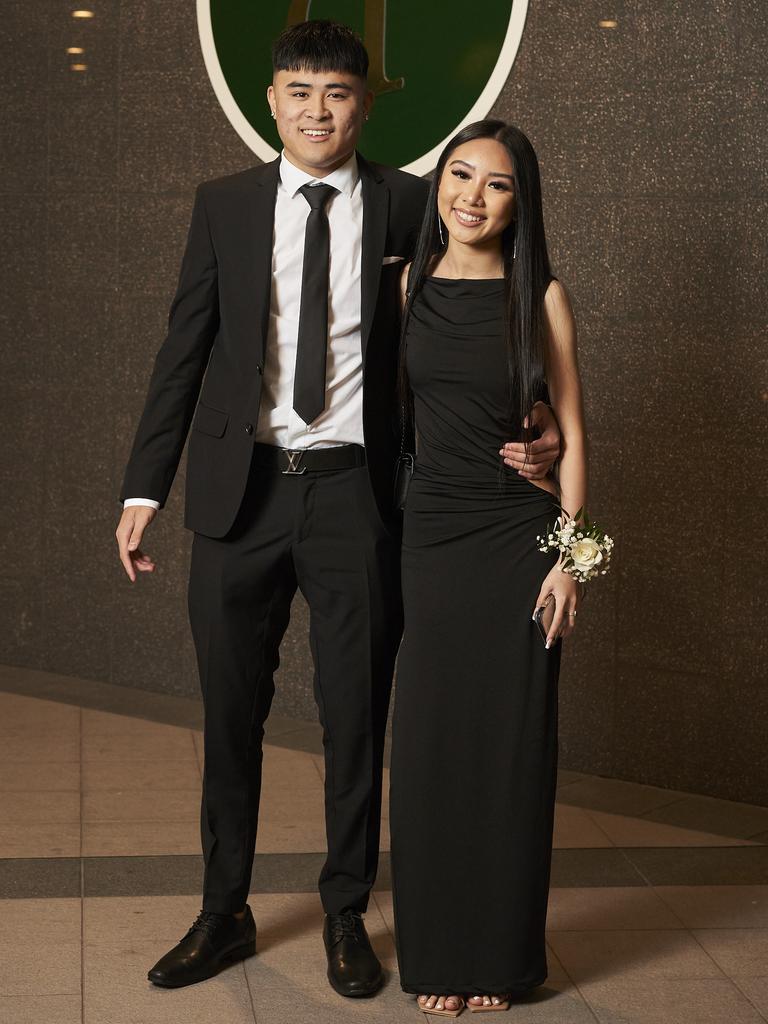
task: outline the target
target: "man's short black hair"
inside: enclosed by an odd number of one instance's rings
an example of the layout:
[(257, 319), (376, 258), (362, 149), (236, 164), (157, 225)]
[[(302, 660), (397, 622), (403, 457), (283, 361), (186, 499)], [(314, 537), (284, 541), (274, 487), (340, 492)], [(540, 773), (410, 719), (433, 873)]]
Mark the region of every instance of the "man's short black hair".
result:
[(340, 71), (366, 79), (369, 65), (368, 54), (359, 36), (346, 26), (329, 20), (309, 20), (295, 25), (285, 30), (274, 43), (272, 49), (273, 73), (281, 70), (294, 71), (304, 69), (314, 73)]

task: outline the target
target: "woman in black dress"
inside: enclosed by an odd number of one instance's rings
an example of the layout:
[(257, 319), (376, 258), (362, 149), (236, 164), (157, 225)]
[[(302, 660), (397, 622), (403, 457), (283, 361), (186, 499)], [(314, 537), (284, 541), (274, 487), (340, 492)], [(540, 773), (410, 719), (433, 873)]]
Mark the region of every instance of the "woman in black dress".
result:
[[(404, 326), (402, 359), (405, 394), (412, 397), (417, 441), (416, 468), (406, 500), (402, 565), (406, 625), (398, 664), (391, 775), (392, 866), (398, 960), (403, 990), (417, 994), (420, 1011), (457, 1016), (467, 1003), (471, 1010), (507, 1009), (510, 1000), (541, 984), (547, 976), (545, 925), (550, 873), (557, 758), (557, 691), (562, 639), (574, 629), (579, 585), (558, 567), (558, 554), (539, 552), (537, 538), (563, 509), (573, 514), (586, 503), (586, 443), (573, 314), (565, 289), (551, 274), (544, 233), (538, 164), (531, 144), (521, 131), (500, 121), (483, 121), (463, 129), (447, 146), (437, 166), (416, 256), (403, 275)], [(524, 438), (534, 403), (548, 398), (558, 418), (563, 440), (558, 484), (550, 477), (534, 483), (504, 461), (503, 438)], [(553, 593), (557, 609), (545, 644), (531, 615)]]

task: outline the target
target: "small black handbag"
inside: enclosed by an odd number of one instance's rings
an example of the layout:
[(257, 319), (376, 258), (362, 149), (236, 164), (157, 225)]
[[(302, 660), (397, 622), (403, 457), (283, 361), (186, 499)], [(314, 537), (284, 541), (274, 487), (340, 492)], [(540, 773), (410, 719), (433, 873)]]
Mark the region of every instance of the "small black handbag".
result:
[(408, 489), (414, 470), (415, 458), (413, 454), (409, 453), (401, 453), (396, 463), (394, 489), (394, 497), (395, 507), (400, 510), (404, 510), (406, 502)]
[(405, 451), (406, 419), (404, 402), (401, 407), (401, 434), (400, 453), (396, 463), (394, 479), (394, 504), (397, 509), (402, 511), (405, 507), (408, 490), (415, 466), (415, 454)]

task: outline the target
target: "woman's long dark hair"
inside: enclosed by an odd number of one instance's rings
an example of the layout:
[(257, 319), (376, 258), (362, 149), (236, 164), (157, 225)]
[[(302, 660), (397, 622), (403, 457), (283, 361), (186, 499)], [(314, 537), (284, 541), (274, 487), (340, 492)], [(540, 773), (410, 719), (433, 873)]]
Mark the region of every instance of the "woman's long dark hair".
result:
[(403, 315), (400, 345), (400, 383), (402, 400), (410, 410), (411, 404), (405, 360), (405, 335), (414, 299), (421, 288), (435, 257), (443, 253), (447, 246), (447, 230), (443, 227), (445, 244), (441, 243), (437, 199), (438, 188), (450, 156), (459, 146), (470, 141), (487, 138), (499, 141), (508, 151), (513, 169), (515, 209), (514, 218), (502, 234), (505, 286), (505, 322), (508, 363), (509, 413), (509, 436), (503, 440), (530, 439), (534, 436), (530, 431), (523, 432), (523, 423), (536, 401), (548, 396), (544, 375), (544, 295), (552, 277), (546, 243), (542, 207), (540, 175), (535, 151), (525, 134), (516, 127), (499, 120), (488, 119), (468, 125), (453, 137), (442, 152), (433, 176), (426, 210), (409, 275), (408, 295)]

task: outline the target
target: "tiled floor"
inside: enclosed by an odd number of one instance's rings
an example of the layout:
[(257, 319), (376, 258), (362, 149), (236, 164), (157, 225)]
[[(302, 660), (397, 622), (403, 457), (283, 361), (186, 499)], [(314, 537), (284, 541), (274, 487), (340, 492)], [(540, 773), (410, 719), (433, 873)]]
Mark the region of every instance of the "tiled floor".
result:
[[(266, 752), (260, 831), (250, 901), (259, 925), (258, 956), (203, 984), (178, 991), (157, 990), (146, 981), (146, 969), (185, 932), (200, 907), (198, 818), (202, 749), (197, 729), (17, 693), (0, 692), (0, 977), (0, 1024), (205, 1024), (211, 1022), (262, 1024), (416, 1020), (415, 1003), (398, 988), (386, 853), (367, 919), (368, 930), (389, 974), (386, 986), (376, 999), (359, 1002), (340, 999), (327, 985), (321, 939), (322, 914), (314, 886), (324, 846), (322, 771), (315, 730), (282, 720), (273, 724)], [(560, 780), (548, 932), (550, 975), (545, 985), (501, 1019), (511, 1022), (566, 1024), (733, 1024), (768, 1020), (768, 809), (563, 771)], [(386, 810), (381, 849), (389, 849)]]

